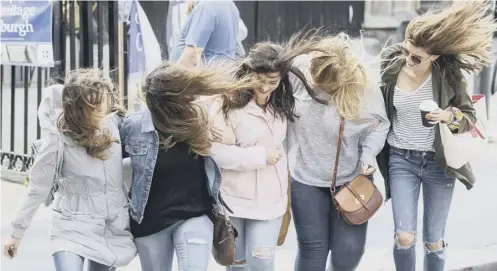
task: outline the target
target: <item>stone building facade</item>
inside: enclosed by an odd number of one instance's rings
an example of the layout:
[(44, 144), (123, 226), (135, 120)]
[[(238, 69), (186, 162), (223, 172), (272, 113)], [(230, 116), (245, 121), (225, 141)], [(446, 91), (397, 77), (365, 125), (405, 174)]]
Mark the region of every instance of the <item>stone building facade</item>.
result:
[(383, 46), (403, 40), (404, 31), (409, 21), (420, 14), (422, 14), (431, 9), (437, 9), (447, 7), (452, 3), (452, 0), (440, 0), (436, 1), (420, 0), (366, 0), (365, 7), (365, 11), (363, 27), (363, 37), (368, 50), (372, 54), (377, 54)]

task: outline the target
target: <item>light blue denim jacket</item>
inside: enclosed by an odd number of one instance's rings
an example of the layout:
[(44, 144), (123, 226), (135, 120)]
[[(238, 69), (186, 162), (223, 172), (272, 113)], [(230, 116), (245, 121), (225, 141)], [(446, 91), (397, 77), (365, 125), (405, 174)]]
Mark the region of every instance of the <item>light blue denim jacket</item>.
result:
[[(133, 219), (139, 223), (141, 223), (143, 219), (145, 208), (147, 203), (151, 185), (159, 147), (159, 139), (158, 134), (153, 124), (151, 114), (148, 108), (137, 112), (132, 113), (125, 117), (120, 126), (120, 131), (122, 146), (124, 147), (123, 156), (129, 156), (130, 158), (133, 171), (132, 177), (130, 214)], [(220, 206), (222, 199), (219, 193), (221, 181), (221, 171), (217, 165), (211, 157), (205, 157), (205, 170), (207, 175), (209, 191), (210, 195), (214, 198), (216, 205)]]

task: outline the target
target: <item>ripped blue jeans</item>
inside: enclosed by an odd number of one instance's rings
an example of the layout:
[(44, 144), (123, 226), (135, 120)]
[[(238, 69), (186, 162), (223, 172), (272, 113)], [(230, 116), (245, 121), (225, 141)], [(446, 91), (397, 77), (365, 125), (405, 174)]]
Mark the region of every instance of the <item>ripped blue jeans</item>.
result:
[(445, 251), (446, 243), (444, 239), (444, 233), (455, 185), (455, 179), (448, 177), (435, 161), (435, 153), (400, 149), (392, 147), (390, 151), (389, 173), (391, 189), (393, 216), (395, 225), (395, 242), (393, 254), (397, 271), (415, 271), (416, 258), (415, 247), (417, 236), (418, 204), (420, 191), (422, 186), (424, 207), (423, 218), (423, 239), (425, 251), (424, 260), (424, 271), (443, 271), (445, 263)]
[(210, 219), (206, 215), (193, 218), (180, 222), (157, 233), (144, 237), (136, 238), (135, 242), (143, 271), (171, 271), (172, 267), (174, 250), (176, 252), (179, 266), (178, 270), (185, 271), (206, 271), (208, 268), (208, 263), (211, 253), (213, 234), (213, 225)]
[(227, 271), (274, 271), (274, 256), (283, 216), (272, 220), (257, 220), (233, 217), (231, 219), (238, 233), (238, 236), (235, 241), (235, 264), (232, 265), (226, 268)]

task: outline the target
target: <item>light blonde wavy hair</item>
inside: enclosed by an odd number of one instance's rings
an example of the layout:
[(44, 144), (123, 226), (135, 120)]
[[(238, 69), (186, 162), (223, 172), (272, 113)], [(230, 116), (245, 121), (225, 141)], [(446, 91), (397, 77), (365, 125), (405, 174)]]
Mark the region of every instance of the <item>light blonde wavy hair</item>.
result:
[(424, 48), (429, 54), (441, 56), (436, 61), (442, 69), (446, 67), (456, 75), (455, 81), (461, 79), (460, 69), (470, 72), (478, 72), (484, 67), (492, 63), (492, 40), (493, 34), (497, 27), (492, 15), (493, 11), (489, 10), (491, 5), (490, 1), (473, 0), (466, 2), (455, 2), (450, 8), (439, 11), (430, 11), (423, 15), (412, 20), (407, 27), (406, 32), (405, 39), (413, 44), (414, 46)]
[(103, 160), (108, 159), (108, 150), (112, 143), (118, 142), (118, 139), (113, 138), (109, 130), (100, 128), (101, 121), (106, 115), (112, 111), (124, 112), (118, 106), (117, 90), (116, 86), (110, 78), (103, 75), (102, 71), (95, 69), (80, 69), (72, 72), (67, 76), (62, 93), (63, 112), (60, 117), (57, 125), (59, 130), (79, 145), (85, 148), (88, 154), (96, 158)]
[(244, 91), (252, 88), (253, 84), (249, 76), (243, 77), (235, 77), (235, 73), (240, 69), (240, 63), (223, 63), (219, 62), (201, 67), (188, 67), (172, 62), (165, 62), (147, 76), (142, 87), (142, 92), (152, 116), (153, 123), (158, 133), (161, 146), (169, 148), (180, 142), (188, 144), (191, 151), (202, 156), (209, 156), (211, 145), (209, 123), (205, 108), (195, 100), (200, 96), (209, 96), (237, 91)]
[(351, 39), (346, 33), (341, 33), (335, 36), (328, 36), (323, 38), (320, 42), (320, 52), (314, 53), (311, 60), (310, 71), (314, 85), (318, 87), (325, 92), (331, 95), (338, 109), (339, 115), (346, 119), (353, 120), (359, 118), (365, 90), (369, 88), (369, 83), (366, 66), (361, 59), (361, 53), (363, 49), (361, 41)]

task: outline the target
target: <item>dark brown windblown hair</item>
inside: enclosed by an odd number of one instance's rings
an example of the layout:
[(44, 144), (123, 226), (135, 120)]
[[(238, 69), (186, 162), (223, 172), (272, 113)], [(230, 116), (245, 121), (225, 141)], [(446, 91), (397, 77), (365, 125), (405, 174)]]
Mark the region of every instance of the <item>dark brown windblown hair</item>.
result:
[[(81, 69), (71, 72), (66, 78), (62, 94), (63, 112), (60, 117), (58, 123), (58, 128), (62, 133), (87, 150), (87, 153), (93, 157), (103, 160), (108, 159), (108, 148), (115, 142), (119, 139), (113, 138), (109, 130), (101, 127), (101, 120), (110, 112), (115, 111), (124, 112), (118, 108), (118, 103), (117, 90), (116, 86), (110, 78), (103, 75), (102, 71), (95, 69)], [(108, 112), (101, 112), (100, 106), (107, 102)]]
[[(293, 88), (290, 82), (289, 73), (293, 73), (302, 83), (310, 95), (318, 101), (315, 93), (306, 80), (302, 72), (292, 66), (293, 60), (300, 55), (321, 50), (319, 43), (320, 38), (317, 34), (317, 30), (312, 30), (305, 33), (300, 32), (292, 36), (288, 42), (282, 45), (272, 42), (261, 42), (254, 45), (249, 52), (248, 56), (243, 60), (240, 69), (236, 75), (239, 78), (250, 76), (251, 73), (272, 73), (279, 72), (281, 77), (280, 84), (272, 94), (269, 99), (268, 105), (275, 113), (277, 117), (284, 118), (293, 122), (297, 116), (294, 112), (295, 100), (293, 93)], [(240, 92), (234, 92), (224, 96), (222, 108), (225, 118), (228, 118), (230, 111), (244, 107), (250, 102), (253, 97), (253, 90), (249, 90)]]
[(234, 75), (239, 68), (237, 63), (218, 63), (200, 67), (186, 67), (182, 65), (170, 62), (165, 62), (147, 76), (143, 85), (142, 90), (147, 106), (151, 113), (154, 125), (159, 135), (161, 146), (168, 148), (179, 142), (184, 142), (189, 145), (191, 151), (202, 156), (209, 155), (211, 146), (206, 109), (194, 101), (199, 96), (208, 96), (237, 91), (242, 91), (253, 88), (249, 78), (235, 78)]

